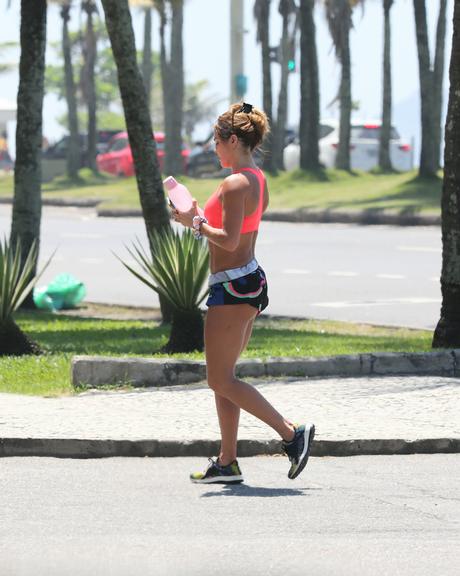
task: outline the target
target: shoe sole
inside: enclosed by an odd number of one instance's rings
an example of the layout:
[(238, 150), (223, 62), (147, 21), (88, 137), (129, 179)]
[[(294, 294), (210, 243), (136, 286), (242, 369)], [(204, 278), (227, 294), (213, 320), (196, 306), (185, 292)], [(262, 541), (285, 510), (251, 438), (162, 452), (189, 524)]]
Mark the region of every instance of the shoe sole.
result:
[(206, 484), (216, 483), (219, 484), (238, 484), (243, 482), (243, 476), (234, 476), (230, 478), (223, 476), (217, 476), (212, 478), (198, 479), (191, 479), (191, 483)]
[[(304, 439), (304, 449), (300, 459), (299, 464), (296, 470), (292, 474), (288, 474), (289, 479), (294, 479), (302, 472), (306, 465), (309, 457), (312, 443), (314, 438), (315, 432), (315, 426), (311, 425), (309, 428), (305, 428)], [(306, 437), (308, 432), (308, 438)]]

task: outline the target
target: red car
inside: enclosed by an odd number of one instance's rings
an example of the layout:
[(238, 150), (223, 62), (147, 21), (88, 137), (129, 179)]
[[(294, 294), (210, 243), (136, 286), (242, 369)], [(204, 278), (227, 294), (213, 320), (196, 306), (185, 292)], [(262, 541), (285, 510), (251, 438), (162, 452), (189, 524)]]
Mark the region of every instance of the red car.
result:
[[(127, 132), (120, 132), (113, 137), (106, 152), (98, 155), (96, 160), (98, 169), (100, 171), (120, 176), (131, 176), (135, 173), (133, 160)], [(163, 132), (155, 132), (154, 137), (156, 144), (160, 170), (163, 173), (165, 151), (164, 153), (164, 143), (165, 137)], [(186, 172), (190, 150), (183, 145), (182, 155), (184, 166)]]

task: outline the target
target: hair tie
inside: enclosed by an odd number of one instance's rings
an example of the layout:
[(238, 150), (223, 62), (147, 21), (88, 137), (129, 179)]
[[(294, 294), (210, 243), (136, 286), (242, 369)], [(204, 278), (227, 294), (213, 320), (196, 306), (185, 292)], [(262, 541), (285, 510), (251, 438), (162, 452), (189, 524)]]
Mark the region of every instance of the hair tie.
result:
[(239, 110), (236, 112), (240, 113), (244, 113), (248, 114), (252, 112), (253, 108), (252, 104), (244, 103), (243, 104)]

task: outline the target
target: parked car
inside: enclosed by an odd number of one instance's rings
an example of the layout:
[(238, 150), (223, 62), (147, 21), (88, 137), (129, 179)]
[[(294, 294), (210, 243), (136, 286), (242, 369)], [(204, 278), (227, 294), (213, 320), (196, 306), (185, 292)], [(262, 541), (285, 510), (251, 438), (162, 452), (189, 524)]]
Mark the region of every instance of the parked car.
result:
[[(70, 139), (69, 135), (65, 135), (54, 144), (43, 150), (42, 157), (42, 178), (44, 182), (52, 180), (55, 177), (65, 174), (67, 167), (67, 157)], [(113, 136), (119, 133), (119, 130), (97, 130), (97, 153), (104, 152), (107, 148), (109, 143)], [(88, 166), (88, 141), (87, 134), (79, 134), (80, 153), (80, 168)]]
[[(52, 159), (66, 159), (69, 146), (70, 136), (66, 135), (43, 151), (43, 158)], [(97, 135), (97, 152), (101, 153), (106, 151), (111, 140), (114, 136), (120, 132), (119, 130), (98, 130)], [(81, 154), (81, 166), (87, 166), (88, 142), (88, 138), (87, 134), (79, 134), (79, 139)]]
[[(222, 177), (230, 174), (230, 169), (223, 169), (215, 152), (214, 134), (211, 134), (204, 142), (197, 142), (190, 152), (188, 160), (188, 175), (195, 177), (205, 177), (209, 176)], [(256, 148), (253, 154), (254, 160), (258, 166), (262, 166), (264, 158), (263, 149)]]
[[(120, 132), (112, 138), (106, 152), (97, 156), (97, 165), (99, 170), (108, 173), (120, 176), (132, 176), (135, 172), (133, 159), (127, 132)], [(163, 171), (165, 154), (164, 147), (165, 136), (163, 132), (155, 132), (154, 136), (156, 144), (160, 170)], [(188, 160), (191, 151), (183, 144), (182, 155), (184, 172), (187, 172)]]
[[(352, 121), (351, 126), (350, 151), (350, 161), (351, 169), (369, 171), (378, 165), (381, 123), (379, 121), (365, 122)], [(327, 168), (334, 168), (339, 140), (339, 122), (335, 120), (327, 120), (320, 123), (320, 138), (319, 143), (320, 163)], [(413, 167), (413, 157), (411, 144), (402, 140), (396, 128), (392, 126), (390, 138), (390, 157), (394, 168), (399, 171), (410, 171)], [(300, 160), (300, 146), (297, 141), (288, 145), (284, 151), (284, 161), (285, 169), (289, 171), (299, 168)]]
[(208, 175), (219, 175), (223, 172), (218, 158), (215, 152), (215, 144), (212, 137), (203, 142), (197, 142), (190, 152), (188, 162), (188, 174), (193, 177), (202, 177)]

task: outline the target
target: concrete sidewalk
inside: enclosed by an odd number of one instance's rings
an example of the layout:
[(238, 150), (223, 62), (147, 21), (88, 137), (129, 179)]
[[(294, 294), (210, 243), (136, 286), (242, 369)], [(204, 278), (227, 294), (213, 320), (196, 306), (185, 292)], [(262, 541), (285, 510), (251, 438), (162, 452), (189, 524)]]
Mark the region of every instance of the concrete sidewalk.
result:
[[(219, 430), (212, 393), (205, 383), (177, 386), (108, 392), (93, 390), (72, 397), (48, 398), (0, 394), (0, 456), (48, 456), (84, 458), (114, 456), (209, 456), (217, 454), (219, 446)], [(255, 380), (251, 381), (282, 414), (295, 422), (311, 421), (315, 423), (317, 432), (313, 454), (345, 456), (360, 454), (390, 454), (460, 452), (460, 380), (456, 378), (429, 376), (391, 376), (351, 378)], [(275, 433), (267, 426), (246, 413), (241, 413), (239, 451), (241, 456), (280, 453), (280, 444)]]

